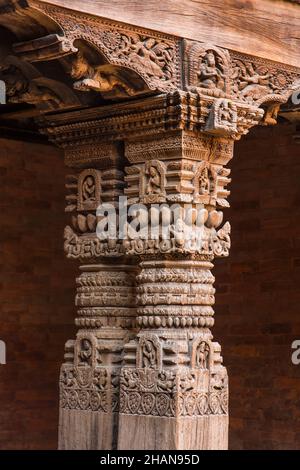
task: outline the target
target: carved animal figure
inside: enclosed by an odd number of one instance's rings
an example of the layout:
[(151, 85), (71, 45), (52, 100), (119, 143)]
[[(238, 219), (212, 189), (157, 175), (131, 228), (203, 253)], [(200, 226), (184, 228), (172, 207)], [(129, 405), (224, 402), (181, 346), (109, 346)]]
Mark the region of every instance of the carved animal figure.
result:
[(73, 84), (74, 89), (81, 91), (86, 91), (93, 90), (102, 93), (106, 93), (115, 91), (117, 93), (121, 91), (127, 95), (132, 96), (135, 94), (135, 90), (123, 81), (122, 81), (118, 75), (108, 71), (104, 71), (102, 66), (91, 66), (82, 54), (79, 52), (73, 63), (71, 73), (72, 78), (78, 80)]

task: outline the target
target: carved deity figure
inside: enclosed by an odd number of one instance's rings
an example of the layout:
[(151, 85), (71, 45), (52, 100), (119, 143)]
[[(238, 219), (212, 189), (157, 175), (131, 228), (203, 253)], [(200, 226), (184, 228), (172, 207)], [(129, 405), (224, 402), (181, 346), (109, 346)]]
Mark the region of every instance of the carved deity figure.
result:
[(223, 100), (219, 108), (219, 115), (218, 117), (219, 123), (232, 123), (235, 117), (235, 114), (231, 106), (231, 104), (229, 101)]
[(155, 46), (156, 42), (154, 38), (150, 38), (143, 42), (139, 41), (135, 44), (132, 45), (132, 51), (134, 51), (130, 53), (129, 59), (132, 64), (136, 64), (140, 68), (142, 67), (148, 75), (157, 76), (155, 77), (161, 78), (165, 75), (162, 69), (160, 64), (158, 64), (159, 60), (152, 48)]
[(176, 224), (171, 225), (170, 230), (170, 231), (174, 236), (176, 243), (177, 246), (184, 246), (185, 244), (186, 239), (189, 236), (188, 227), (186, 227), (185, 222), (180, 218), (178, 218), (175, 223)]
[(222, 64), (217, 64), (215, 54), (211, 51), (207, 51), (200, 66), (200, 70), (197, 75), (199, 79), (201, 87), (206, 88), (214, 88), (216, 87), (222, 89), (224, 88), (224, 82), (225, 76), (220, 65)]
[(81, 359), (81, 363), (80, 361), (79, 365), (91, 365), (92, 357), (92, 346), (91, 342), (87, 339), (83, 339), (81, 342), (81, 350), (79, 353), (79, 358)]
[(96, 188), (95, 181), (93, 177), (94, 176), (89, 175), (84, 181), (82, 187), (83, 202), (95, 202), (96, 198)]
[(256, 100), (268, 92), (270, 84), (269, 83), (270, 75), (267, 70), (259, 69), (255, 69), (253, 64), (249, 62), (248, 63), (238, 62), (234, 73), (232, 78), (236, 84), (237, 90), (241, 97), (245, 98), (252, 98), (252, 100)]
[(151, 340), (146, 340), (148, 341), (145, 341), (142, 347), (142, 366), (148, 368), (152, 368), (156, 367), (157, 363), (157, 353), (156, 348), (155, 346)]
[(151, 194), (160, 194), (161, 192), (161, 176), (157, 168), (151, 165), (147, 172), (149, 176), (148, 182), (146, 188), (146, 194), (150, 195)]
[(204, 369), (207, 370), (209, 365), (208, 363), (209, 357), (209, 345), (204, 341), (203, 341), (198, 345), (196, 353), (196, 366), (200, 368), (200, 369)]
[(210, 192), (210, 186), (209, 171), (207, 167), (204, 167), (200, 175), (199, 182), (199, 194), (204, 195), (209, 194)]

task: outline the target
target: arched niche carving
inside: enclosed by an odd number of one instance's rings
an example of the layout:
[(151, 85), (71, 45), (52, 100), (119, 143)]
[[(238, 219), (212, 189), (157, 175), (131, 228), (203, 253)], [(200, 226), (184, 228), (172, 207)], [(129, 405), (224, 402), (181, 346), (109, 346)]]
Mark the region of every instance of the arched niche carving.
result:
[(230, 94), (231, 84), (231, 65), (229, 52), (211, 44), (203, 44), (196, 42), (185, 41), (185, 53), (187, 56), (188, 60), (185, 72), (185, 78), (187, 89), (200, 89), (204, 94), (216, 97), (225, 97)]

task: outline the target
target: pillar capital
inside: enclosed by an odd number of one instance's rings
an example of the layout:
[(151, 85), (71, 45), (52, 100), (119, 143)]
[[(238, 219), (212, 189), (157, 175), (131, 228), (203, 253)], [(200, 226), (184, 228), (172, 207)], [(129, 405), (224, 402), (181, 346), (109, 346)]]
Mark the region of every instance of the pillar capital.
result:
[[(39, 112), (30, 111), (33, 117), (57, 111), (84, 108), (81, 117), (90, 115), (86, 108), (97, 107), (107, 102), (112, 103), (155, 94), (169, 94), (170, 100), (175, 99), (176, 104), (191, 112), (191, 128), (212, 134), (232, 136), (238, 138), (259, 122), (263, 124), (274, 124), (280, 107), (299, 86), (300, 74), (299, 68), (229, 49), (213, 43), (201, 42), (89, 15), (37, 0), (29, 0), (15, 7), (7, 0), (7, 7), (0, 12), (0, 24), (14, 33), (17, 39), (12, 43), (10, 52), (2, 62), (0, 76), (7, 84), (8, 103), (29, 104)], [(50, 63), (60, 71), (54, 76), (43, 67), (43, 63)], [(199, 122), (193, 123), (194, 111)], [(189, 120), (187, 115), (183, 120)]]

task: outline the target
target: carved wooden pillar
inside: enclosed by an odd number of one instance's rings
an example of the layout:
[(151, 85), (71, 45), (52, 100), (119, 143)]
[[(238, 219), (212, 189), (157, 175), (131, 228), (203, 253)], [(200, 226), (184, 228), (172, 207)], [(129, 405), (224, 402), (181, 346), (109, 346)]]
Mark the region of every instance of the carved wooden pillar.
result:
[(59, 448), (64, 449), (114, 449), (117, 444), (119, 393), (119, 378), (124, 344), (129, 341), (132, 334), (135, 317), (135, 267), (128, 264), (123, 255), (122, 243), (117, 239), (111, 239), (106, 243), (96, 237), (96, 226), (99, 219), (97, 209), (100, 204), (108, 202), (118, 209), (118, 198), (123, 192), (124, 183), (121, 151), (117, 145), (84, 144), (86, 145), (65, 148), (66, 164), (74, 168), (72, 174), (67, 177), (67, 203), (66, 210), (71, 216), (71, 225), (65, 228), (65, 250), (68, 257), (79, 260), (81, 273), (77, 280), (77, 293), (76, 297), (77, 317), (75, 321), (78, 331), (76, 339), (66, 343), (65, 361), (61, 369), (60, 384), (60, 405)]
[[(67, 179), (67, 210), (71, 215), (72, 224), (65, 229), (65, 250), (68, 257), (78, 259), (82, 263), (76, 300), (78, 315), (76, 323), (79, 328), (76, 340), (66, 343), (66, 358), (61, 374), (60, 449), (108, 449), (112, 448), (127, 449), (225, 449), (227, 445), (228, 423), (228, 392), (227, 373), (222, 361), (220, 345), (213, 340), (211, 329), (214, 323), (214, 278), (212, 272), (214, 257), (228, 256), (230, 245), (230, 224), (223, 221), (223, 208), (229, 205), (227, 201), (230, 170), (225, 167), (233, 155), (233, 141), (261, 119), (263, 111), (255, 107), (221, 98), (202, 97), (197, 91), (174, 92), (99, 108), (87, 123), (78, 122), (78, 115), (74, 114), (73, 121), (63, 125), (52, 124), (46, 129), (51, 140), (65, 149), (66, 164), (77, 170)], [(124, 239), (120, 235), (102, 240), (96, 235), (96, 226), (101, 218), (96, 210), (100, 203), (110, 203), (120, 212), (120, 195), (127, 196)]]
[[(139, 142), (135, 140), (127, 142), (126, 155), (132, 165), (127, 170), (129, 203), (141, 203), (145, 205), (149, 216), (148, 227), (159, 220), (159, 228), (156, 234), (129, 240), (125, 243), (127, 255), (140, 256), (140, 272), (137, 278), (137, 322), (140, 329), (137, 337), (125, 345), (124, 364), (121, 375), (121, 385), (119, 431), (119, 449), (226, 449), (228, 441), (228, 384), (226, 368), (222, 365), (221, 346), (213, 340), (211, 331), (214, 321), (214, 277), (211, 271), (215, 257), (228, 255), (230, 244), (230, 226), (227, 221), (222, 227), (223, 213), (218, 209), (228, 205), (226, 198), (229, 193), (226, 188), (230, 171), (224, 167), (232, 157), (233, 143), (232, 139), (215, 137), (179, 130)], [(167, 226), (164, 239), (162, 232), (164, 218)], [(161, 203), (161, 216), (157, 214)]]

